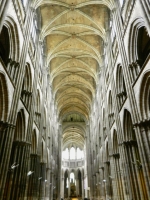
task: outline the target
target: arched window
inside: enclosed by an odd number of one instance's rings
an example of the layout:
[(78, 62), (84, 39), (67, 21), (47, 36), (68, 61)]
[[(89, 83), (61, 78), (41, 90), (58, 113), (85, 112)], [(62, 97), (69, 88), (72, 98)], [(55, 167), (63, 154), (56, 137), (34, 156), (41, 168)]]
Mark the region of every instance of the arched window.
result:
[(29, 108), (30, 102), (31, 102), (31, 98), (32, 90), (31, 92), (32, 84), (32, 80), (30, 68), (30, 66), (27, 62), (25, 69), (25, 73), (23, 81), (22, 88), (21, 97), (23, 101), (27, 108)]
[(9, 104), (8, 95), (8, 91), (5, 77), (1, 72), (0, 74), (0, 121), (7, 121), (8, 113), (8, 102)]
[(17, 77), (19, 66), (19, 58), (20, 60), (19, 53), (19, 38), (18, 33), (17, 26), (15, 22), (11, 17), (7, 16), (5, 19), (4, 25), (0, 34), (0, 59), (5, 66), (7, 70), (7, 71), (14, 82), (15, 83), (17, 79), (16, 77)]
[(108, 114), (109, 120), (109, 126), (111, 127), (114, 122), (114, 111), (112, 98), (111, 91), (109, 93), (108, 105), (108, 109), (109, 115)]
[(150, 53), (150, 36), (149, 36), (147, 31), (146, 28), (147, 27), (142, 26), (144, 27), (140, 27), (138, 33), (137, 42), (137, 46), (138, 60), (141, 67), (144, 63), (146, 59)]
[(40, 99), (40, 94), (38, 89), (37, 91), (37, 95), (35, 109), (35, 121), (38, 126), (39, 126), (41, 116), (40, 109), (41, 105), (40, 107), (41, 104)]
[(14, 136), (14, 141), (24, 141), (25, 137), (25, 118), (24, 111), (22, 108), (22, 111), (21, 109), (19, 113), (18, 111), (16, 126)]
[(150, 72), (147, 72), (144, 76), (142, 82), (140, 91), (140, 95), (139, 98), (140, 96), (139, 102), (140, 112), (143, 119), (149, 119), (150, 113)]
[(43, 131), (42, 135), (45, 140), (46, 138), (46, 109), (44, 109), (44, 114), (43, 127)]
[(28, 2), (28, 0), (22, 0), (24, 6), (25, 8)]
[(62, 158), (65, 159), (69, 159), (69, 152), (67, 147), (62, 153)]
[(73, 147), (71, 147), (70, 152), (70, 159), (75, 159), (75, 148)]
[(124, 102), (126, 98), (126, 88), (125, 84), (124, 79), (122, 68), (122, 66), (120, 65), (118, 65), (117, 70), (117, 77), (116, 75), (117, 79), (116, 81), (117, 91), (117, 97), (119, 109), (120, 109)]
[(83, 150), (80, 150), (78, 147), (77, 150), (77, 159), (82, 159), (84, 156)]
[(73, 171), (70, 175), (70, 182), (74, 182), (73, 183), (75, 182), (75, 177)]
[(105, 111), (105, 108), (103, 108), (103, 139), (104, 141), (107, 136), (106, 127)]
[(120, 4), (121, 9), (122, 8), (124, 1), (125, 0), (119, 0)]
[(7, 26), (3, 26), (2, 30), (0, 34), (0, 56), (4, 63), (6, 67), (7, 65), (9, 60), (10, 46), (10, 42), (8, 30), (6, 27)]
[(32, 154), (36, 154), (37, 142), (36, 136), (36, 132), (37, 131), (33, 130), (32, 137), (32, 141), (31, 150)]
[(147, 62), (146, 61), (150, 56), (150, 37), (147, 30), (145, 26), (145, 22), (140, 18), (138, 18), (132, 23), (131, 28), (131, 32), (130, 34), (131, 36), (129, 40), (129, 57), (130, 63), (129, 68), (131, 72), (132, 83), (133, 83), (140, 72), (142, 67), (144, 67)]

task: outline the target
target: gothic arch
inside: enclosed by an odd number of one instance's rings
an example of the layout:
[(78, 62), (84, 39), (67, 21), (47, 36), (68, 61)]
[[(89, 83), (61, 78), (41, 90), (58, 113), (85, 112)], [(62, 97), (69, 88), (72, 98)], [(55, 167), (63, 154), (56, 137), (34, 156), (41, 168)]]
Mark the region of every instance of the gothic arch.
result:
[(8, 170), (7, 177), (7, 178), (5, 186), (5, 192), (7, 200), (10, 194), (11, 198), (12, 199), (18, 199), (19, 197), (18, 198), (19, 192), (18, 194), (19, 187), (23, 187), (23, 183), (24, 173), (20, 173), (24, 170), (27, 169), (26, 160), (25, 158), (27, 157), (27, 150), (25, 141), (25, 119), (24, 110), (22, 109), (18, 112), (17, 117), (15, 131), (12, 145), (10, 158), (9, 162), (9, 166), (12, 166), (13, 164), (18, 165), (18, 170), (16, 170), (11, 176), (9, 171)]
[[(133, 63), (138, 62), (139, 65), (142, 66), (148, 54), (147, 50), (149, 49), (150, 51), (150, 38), (147, 34), (148, 34), (147, 31), (145, 23), (143, 19), (144, 18), (136, 18), (132, 23), (130, 28), (129, 45), (129, 63)], [(147, 47), (143, 45), (146, 45), (144, 44), (146, 41)], [(147, 40), (144, 42), (145, 38)], [(144, 50), (143, 51), (143, 52), (140, 51)], [(143, 54), (144, 56), (141, 55)], [(149, 39), (147, 38), (149, 37)], [(142, 49), (143, 48), (145, 49)]]
[(32, 138), (31, 151), (32, 154), (36, 154), (37, 150), (37, 139), (36, 130), (34, 129), (32, 133)]
[(124, 134), (124, 140), (127, 141), (132, 140), (135, 136), (133, 132), (133, 128), (132, 119), (131, 115), (129, 111), (125, 109), (124, 112), (124, 122), (123, 126)]
[(100, 151), (100, 163), (99, 164), (101, 168), (103, 165), (104, 158), (103, 157), (103, 148), (101, 148)]
[(1, 93), (0, 98), (0, 121), (7, 121), (8, 117), (9, 101), (8, 94), (7, 83), (5, 77), (5, 75), (0, 72), (0, 95)]
[(50, 151), (48, 147), (47, 149), (47, 155), (46, 159), (47, 157), (47, 161), (46, 164), (47, 162), (47, 166), (49, 169), (50, 161)]
[(108, 102), (108, 113), (109, 123), (110, 128), (114, 122), (114, 110), (112, 98), (111, 90), (109, 91)]
[(113, 113), (113, 108), (112, 97), (111, 90), (109, 91), (108, 102), (108, 112), (109, 114)]
[(24, 141), (25, 137), (25, 118), (24, 111), (22, 108), (18, 113), (17, 118), (15, 132), (14, 137), (14, 141)]
[(10, 47), (10, 41), (8, 29), (5, 25), (4, 27), (3, 25), (2, 30), (0, 34), (0, 57), (3, 62), (5, 65), (6, 67), (9, 61)]
[(150, 115), (150, 71), (149, 71), (145, 73), (143, 77), (142, 82), (140, 89), (139, 102), (140, 111), (142, 119), (148, 119)]
[(113, 149), (113, 153), (116, 154), (119, 152), (118, 145), (117, 131), (114, 129), (113, 134), (113, 140), (112, 145)]
[(42, 162), (46, 163), (47, 159), (46, 161), (46, 154), (47, 156), (46, 149), (46, 145), (44, 140), (42, 138), (41, 151), (41, 162)]
[(118, 102), (119, 106), (119, 108), (121, 107), (123, 103), (126, 98), (126, 88), (124, 78), (122, 67), (119, 63), (117, 67), (116, 81), (117, 95)]
[(102, 114), (103, 128), (103, 140), (105, 140), (107, 136), (106, 123), (106, 113), (105, 108), (104, 106), (102, 110)]
[(40, 94), (39, 90), (37, 90), (37, 94), (36, 103), (36, 110), (39, 114), (40, 113), (41, 105), (41, 101)]
[(19, 62), (20, 51), (19, 44), (19, 36), (16, 23), (12, 18), (13, 17), (7, 16), (5, 20), (4, 25), (8, 30), (10, 41), (10, 46), (9, 59), (13, 60), (11, 61)]
[(29, 100), (31, 96), (32, 92), (32, 78), (31, 69), (29, 63), (26, 63), (25, 68), (25, 72), (22, 86), (21, 97), (26, 106), (28, 107), (30, 102)]
[[(125, 110), (124, 113), (124, 135), (125, 141), (124, 139), (125, 153), (125, 161), (124, 166), (128, 171), (130, 178), (128, 181), (128, 189), (130, 192), (130, 198), (137, 199), (138, 195), (140, 198), (141, 194), (140, 195), (139, 191), (141, 188), (141, 192), (145, 199), (147, 199), (147, 193), (145, 189), (145, 180), (141, 166), (141, 159), (139, 151), (139, 147), (137, 141), (136, 134), (135, 136), (135, 131), (133, 127), (132, 119), (131, 115), (129, 111)], [(138, 167), (138, 172), (136, 172), (137, 170)], [(138, 192), (135, 192), (136, 191)]]
[(29, 63), (26, 63), (25, 67), (24, 82), (24, 86), (23, 84), (24, 88), (23, 86), (24, 90), (25, 90), (29, 92), (33, 91), (32, 90), (32, 79), (31, 68)]
[(19, 38), (17, 26), (15, 22), (11, 17), (7, 16), (3, 25), (0, 35), (0, 59), (3, 65), (6, 67), (7, 71), (9, 74), (14, 83), (16, 83), (18, 74), (19, 66), (20, 52), (19, 42)]
[(108, 141), (106, 141), (105, 146), (105, 161), (109, 161), (109, 152)]
[(44, 117), (43, 126), (46, 127), (47, 114), (46, 107), (44, 107)]

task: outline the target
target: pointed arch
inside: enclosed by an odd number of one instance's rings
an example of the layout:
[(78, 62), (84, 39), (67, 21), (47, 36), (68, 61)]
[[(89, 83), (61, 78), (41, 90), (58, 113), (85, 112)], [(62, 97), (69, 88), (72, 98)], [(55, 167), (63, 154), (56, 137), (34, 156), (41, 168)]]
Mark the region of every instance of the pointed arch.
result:
[(139, 107), (141, 116), (143, 119), (148, 119), (150, 115), (150, 71), (149, 71), (145, 73), (142, 79), (142, 83), (140, 87), (139, 103)]
[(32, 138), (31, 151), (32, 154), (36, 154), (37, 150), (37, 136), (35, 128), (32, 133)]
[(4, 121), (6, 122), (8, 118), (9, 103), (8, 94), (7, 82), (6, 81), (5, 75), (0, 72), (0, 121)]
[(19, 62), (20, 53), (19, 50), (20, 49), (19, 44), (19, 36), (18, 32), (17, 25), (13, 18), (9, 16), (8, 15), (5, 19), (3, 28), (5, 27), (7, 29), (7, 33), (9, 36), (9, 41), (10, 47), (9, 52), (8, 56), (9, 54), (9, 59), (11, 59), (13, 61)]
[[(140, 69), (143, 65), (146, 60), (146, 59), (149, 55), (150, 49), (150, 37), (147, 30), (144, 19), (142, 18), (136, 18), (132, 23), (130, 28), (129, 45), (129, 61), (132, 65), (133, 68), (137, 75), (140, 71)], [(137, 66), (139, 67), (136, 67)]]
[(32, 92), (32, 78), (31, 69), (29, 63), (26, 63), (25, 70), (25, 72), (23, 80), (21, 95), (21, 97), (27, 108), (29, 107), (30, 103), (30, 99)]
[(113, 134), (113, 142), (112, 147), (113, 145), (113, 153), (116, 154), (119, 152), (118, 145), (117, 131), (114, 129)]
[(22, 108), (18, 113), (17, 118), (15, 131), (14, 136), (14, 141), (24, 141), (25, 137), (25, 116), (24, 111)]
[(118, 64), (117, 69), (116, 80), (117, 96), (118, 103), (119, 109), (120, 109), (126, 98), (126, 88), (124, 78), (122, 67), (120, 64)]

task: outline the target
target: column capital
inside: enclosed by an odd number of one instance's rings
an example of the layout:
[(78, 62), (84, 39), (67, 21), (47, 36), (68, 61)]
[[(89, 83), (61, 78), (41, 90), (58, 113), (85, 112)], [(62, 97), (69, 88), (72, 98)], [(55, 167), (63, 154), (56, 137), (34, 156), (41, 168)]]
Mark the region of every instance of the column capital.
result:
[(15, 128), (15, 125), (7, 123), (7, 122), (0, 121), (0, 131), (3, 131), (9, 127), (11, 128)]

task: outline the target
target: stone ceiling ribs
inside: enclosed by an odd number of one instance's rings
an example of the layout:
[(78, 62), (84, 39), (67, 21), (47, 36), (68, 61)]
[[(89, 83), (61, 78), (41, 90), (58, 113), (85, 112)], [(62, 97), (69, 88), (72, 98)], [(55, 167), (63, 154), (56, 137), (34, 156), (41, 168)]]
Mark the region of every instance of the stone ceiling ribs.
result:
[[(47, 47), (47, 61), (49, 68), (51, 84), (53, 88), (54, 95), (60, 119), (62, 119), (67, 116), (73, 115), (73, 116), (77, 115), (83, 123), (84, 119), (88, 120), (93, 97), (94, 99), (97, 80), (97, 76), (100, 71), (102, 60), (102, 56), (104, 53), (104, 46), (106, 35), (105, 31), (107, 27), (109, 18), (109, 12), (113, 7), (111, 0), (99, 0), (95, 1), (83, 0), (62, 0), (58, 1), (48, 0), (36, 0), (35, 3), (36, 8), (40, 7), (42, 18), (41, 40), (45, 40)], [(77, 135), (73, 142), (81, 142), (80, 146), (84, 145), (83, 139), (84, 137), (80, 128), (76, 128), (73, 133)], [(72, 126), (64, 132), (64, 144), (68, 144), (70, 140), (70, 135), (72, 132)]]

